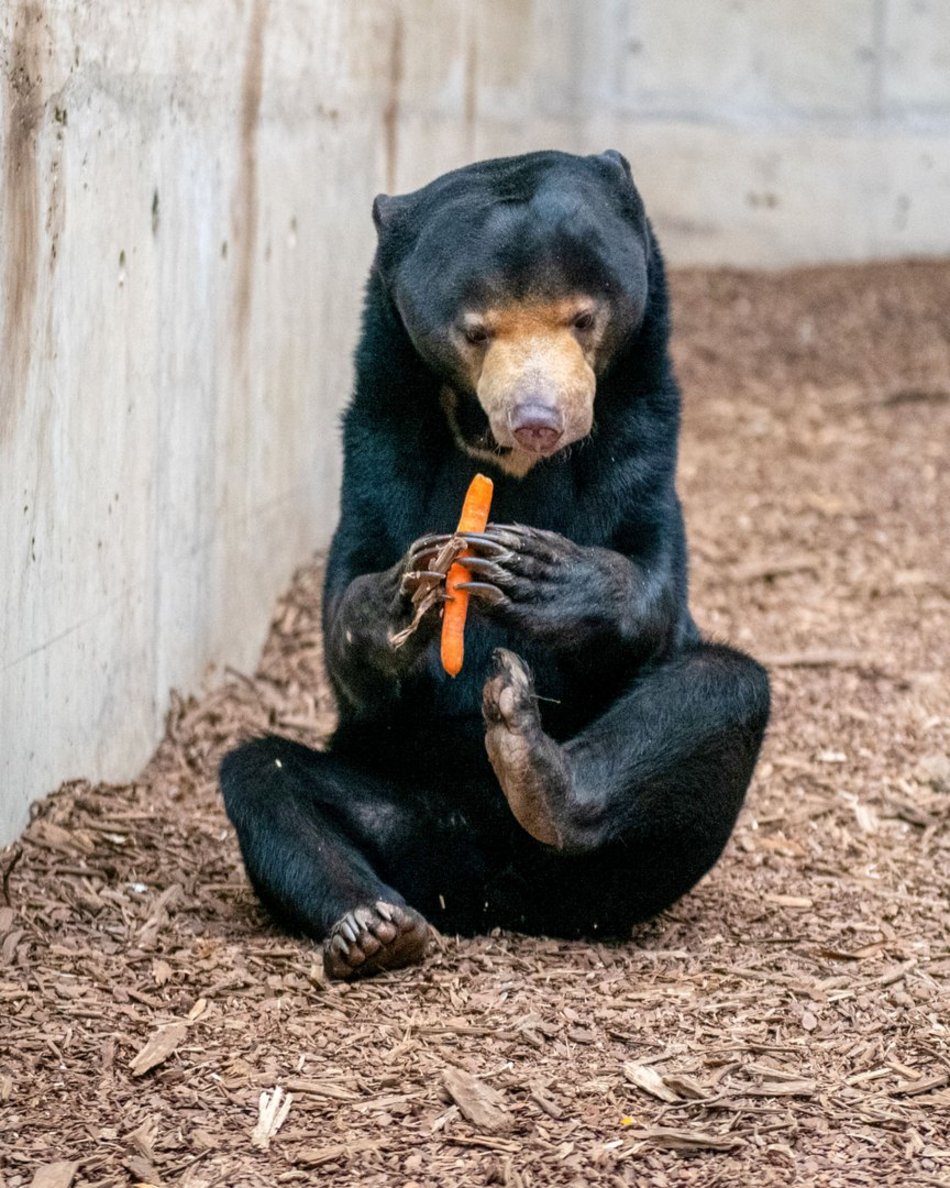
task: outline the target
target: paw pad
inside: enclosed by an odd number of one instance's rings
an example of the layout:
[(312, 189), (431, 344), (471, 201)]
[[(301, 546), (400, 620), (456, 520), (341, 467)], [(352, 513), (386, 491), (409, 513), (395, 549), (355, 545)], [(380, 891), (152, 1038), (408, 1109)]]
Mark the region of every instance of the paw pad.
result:
[(370, 905), (362, 905), (345, 914), (331, 928), (324, 943), (324, 968), (329, 978), (346, 979), (364, 976), (387, 969), (396, 969), (420, 960), (424, 954), (428, 938), (428, 925), (420, 914), (408, 906), (377, 901)]

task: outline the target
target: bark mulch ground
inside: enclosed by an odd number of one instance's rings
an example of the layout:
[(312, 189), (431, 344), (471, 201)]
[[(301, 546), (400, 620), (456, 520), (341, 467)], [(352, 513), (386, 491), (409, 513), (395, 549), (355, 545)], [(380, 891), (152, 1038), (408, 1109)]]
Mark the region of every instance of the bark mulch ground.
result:
[(778, 275), (696, 272), (675, 277), (678, 367), (687, 394), (681, 478), (692, 544), (694, 608), (703, 627), (766, 658), (774, 676), (775, 720), (747, 806), (724, 859), (693, 893), (622, 945), (565, 943), (502, 934), (466, 941), (443, 937), (426, 965), (355, 985), (326, 984), (313, 946), (273, 931), (250, 895), (215, 787), (215, 759), (236, 738), (267, 729), (315, 741), (330, 729), (332, 709), (321, 673), (317, 564), (303, 569), (279, 609), (255, 676), (231, 673), (201, 699), (173, 699), (166, 738), (139, 781), (119, 788), (72, 782), (38, 805), (24, 837), (0, 858), (0, 1185), (287, 1185), (324, 1176), (337, 1185), (950, 1185), (950, 695), (947, 677), (950, 396), (950, 263), (824, 269)]

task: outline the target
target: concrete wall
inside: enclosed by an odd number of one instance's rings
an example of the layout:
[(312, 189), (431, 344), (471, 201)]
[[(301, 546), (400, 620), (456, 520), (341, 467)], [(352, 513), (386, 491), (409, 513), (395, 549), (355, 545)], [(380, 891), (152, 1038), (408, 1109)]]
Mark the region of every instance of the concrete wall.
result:
[(551, 146), (591, 152), (614, 144), (629, 154), (672, 261), (774, 265), (789, 262), (950, 251), (950, 6), (940, 0), (718, 0), (700, 6), (690, 0), (231, 0), (189, 5), (173, 0), (0, 0), (0, 841), (21, 826), (29, 801), (72, 775), (117, 779), (133, 775), (158, 737), (170, 686), (195, 691), (211, 662), (249, 666), (259, 649), (273, 598), (298, 562), (329, 539), (338, 485), (337, 411), (346, 398), (363, 275), (373, 249), (369, 204), (375, 191), (404, 189), (474, 157)]
[(611, 0), (612, 21), (601, 20), (586, 55), (587, 103), (600, 138), (613, 138), (630, 149), (658, 227), (674, 262), (760, 266), (950, 253), (950, 4), (945, 0), (719, 0), (701, 5), (685, 0)]

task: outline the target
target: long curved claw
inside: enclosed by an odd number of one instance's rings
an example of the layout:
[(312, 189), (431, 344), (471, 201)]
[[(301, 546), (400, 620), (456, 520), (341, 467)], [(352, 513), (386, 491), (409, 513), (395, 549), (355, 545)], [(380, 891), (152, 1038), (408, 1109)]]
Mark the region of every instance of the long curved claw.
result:
[(506, 580), (510, 580), (510, 576), (503, 567), (493, 560), (472, 556), (465, 556), (461, 562), (469, 572), (499, 585), (504, 584)]
[(339, 933), (351, 944), (355, 944), (357, 937), (357, 930), (353, 923), (349, 918), (345, 918), (338, 923)]
[(469, 595), (482, 600), (492, 606), (500, 604), (506, 600), (506, 595), (496, 586), (489, 583), (479, 582), (465, 582), (457, 584), (455, 588), (467, 591)]
[(452, 533), (429, 533), (418, 538), (414, 543), (413, 548), (420, 548), (440, 547), (451, 537)]
[(506, 543), (500, 543), (499, 534), (475, 533), (461, 533), (460, 536), (467, 546), (474, 548), (496, 559), (510, 558), (512, 551), (517, 545), (517, 541), (513, 534), (505, 534)]
[(412, 563), (414, 569), (418, 561), (425, 556), (436, 556), (451, 538), (451, 534), (429, 534), (417, 539), (411, 547), (408, 558)]

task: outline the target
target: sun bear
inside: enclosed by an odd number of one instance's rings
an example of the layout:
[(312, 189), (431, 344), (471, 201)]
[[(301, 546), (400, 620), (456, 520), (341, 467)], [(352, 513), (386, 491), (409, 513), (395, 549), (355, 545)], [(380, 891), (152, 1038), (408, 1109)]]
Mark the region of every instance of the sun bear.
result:
[[(764, 668), (738, 650), (703, 639), (688, 610), (686, 537), (675, 482), (680, 398), (669, 355), (668, 296), (660, 250), (626, 160), (615, 150), (588, 157), (545, 151), (471, 164), (404, 196), (379, 196), (372, 207), (379, 240), (366, 291), (353, 394), (344, 418), (340, 516), (328, 557), (323, 614), (327, 668), (340, 711), (329, 749), (320, 752), (275, 736), (250, 741), (224, 757), (220, 781), (251, 883), (278, 920), (323, 942), (326, 973), (345, 978), (404, 965), (423, 957), (430, 923), (444, 932), (472, 935), (497, 927), (566, 938), (621, 937), (687, 892), (717, 861), (736, 821), (758, 754), (770, 708)], [(438, 659), (439, 604), (432, 607), (403, 648), (392, 642), (411, 620), (411, 597), (454, 528), (468, 483), (479, 469), (495, 480), (491, 524), (467, 539), (470, 605), (464, 669), (453, 680)]]

